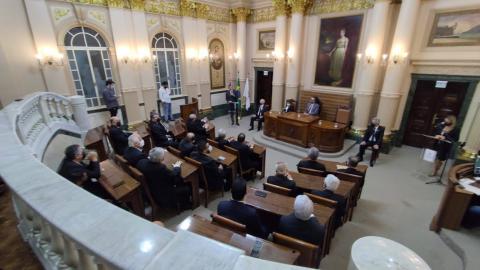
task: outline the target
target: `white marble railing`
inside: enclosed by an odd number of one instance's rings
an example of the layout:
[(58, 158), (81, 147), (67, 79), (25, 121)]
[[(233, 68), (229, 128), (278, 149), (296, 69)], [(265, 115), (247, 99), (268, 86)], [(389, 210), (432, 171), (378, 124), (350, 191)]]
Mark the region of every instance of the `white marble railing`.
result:
[(18, 229), (23, 238), (31, 247), (45, 269), (83, 269), (92, 270), (115, 269), (196, 269), (257, 269), (268, 270), (299, 269), (298, 267), (259, 260), (245, 256), (243, 251), (185, 231), (175, 232), (160, 227), (94, 196), (68, 181), (42, 163), (41, 159), (48, 143), (61, 129), (82, 137), (89, 127), (84, 97), (75, 96), (67, 98), (49, 93), (35, 93), (17, 102), (10, 104), (0, 112), (0, 174), (11, 190), (12, 200), (18, 220)]

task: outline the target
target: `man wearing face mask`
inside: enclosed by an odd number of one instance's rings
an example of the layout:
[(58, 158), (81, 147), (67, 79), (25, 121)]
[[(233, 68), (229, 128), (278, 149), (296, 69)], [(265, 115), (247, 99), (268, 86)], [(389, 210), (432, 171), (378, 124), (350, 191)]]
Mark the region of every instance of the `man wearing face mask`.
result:
[(103, 99), (105, 104), (107, 108), (110, 112), (111, 117), (116, 116), (119, 106), (118, 99), (120, 97), (116, 95), (115, 90), (115, 84), (113, 80), (109, 79), (106, 82), (106, 87), (102, 92)]
[(110, 121), (109, 132), (109, 138), (115, 153), (121, 155), (123, 155), (125, 150), (128, 146), (128, 138), (131, 134), (130, 132), (126, 132), (121, 129), (121, 125), (120, 120), (118, 117), (114, 116), (115, 117), (111, 117)]
[(127, 160), (130, 165), (136, 167), (138, 161), (142, 160), (147, 158), (147, 155), (142, 152), (142, 150), (144, 146), (144, 141), (140, 136), (139, 134), (135, 133), (131, 134), (128, 139), (128, 143), (129, 147), (124, 151), (124, 153), (123, 157)]
[(255, 116), (252, 116), (250, 120), (250, 127), (249, 131), (250, 131), (254, 129), (254, 121), (258, 121), (258, 130), (259, 132), (262, 128), (262, 126), (264, 119), (264, 114), (267, 110), (268, 112), (268, 105), (265, 104), (265, 99), (260, 99), (259, 104), (256, 110)]
[(176, 145), (173, 140), (172, 138), (174, 137), (172, 133), (166, 129), (166, 128), (161, 122), (160, 116), (157, 112), (153, 112), (152, 114), (151, 112), (151, 118), (149, 122), (149, 126), (150, 132), (153, 142), (156, 147), (161, 147), (166, 148), (169, 146), (176, 147)]
[(229, 189), (231, 182), (227, 184), (224, 184), (224, 180), (226, 175), (226, 170), (224, 170), (224, 167), (215, 160), (206, 154), (212, 150), (212, 147), (208, 145), (206, 141), (202, 140), (197, 143), (197, 151), (192, 152), (191, 157), (195, 160), (201, 163), (205, 171), (206, 176), (208, 184), (208, 189), (214, 191), (222, 189), (222, 188)]
[(304, 113), (310, 115), (319, 115), (321, 110), (321, 106), (320, 101), (318, 98), (319, 97), (311, 97), (305, 108), (305, 109)]
[(292, 101), (294, 100), (290, 99), (286, 101), (286, 105), (283, 109), (282, 112), (288, 113), (286, 112), (291, 112), (295, 111), (294, 107), (292, 103), (294, 102)]
[(373, 166), (378, 156), (380, 148), (382, 145), (385, 127), (380, 126), (380, 119), (376, 117), (373, 118), (364, 135), (362, 141), (360, 145), (359, 153), (357, 155), (359, 159), (359, 162), (363, 161), (363, 157), (366, 147), (372, 147), (372, 155), (370, 161), (370, 166), (374, 167)]
[[(109, 199), (108, 195), (101, 185), (96, 181), (99, 179), (101, 172), (97, 153), (92, 151), (87, 153), (84, 148), (76, 144), (68, 146), (65, 150), (65, 156), (58, 171), (59, 174), (68, 180), (97, 196), (105, 199)], [(88, 165), (82, 161), (85, 159), (89, 161)]]

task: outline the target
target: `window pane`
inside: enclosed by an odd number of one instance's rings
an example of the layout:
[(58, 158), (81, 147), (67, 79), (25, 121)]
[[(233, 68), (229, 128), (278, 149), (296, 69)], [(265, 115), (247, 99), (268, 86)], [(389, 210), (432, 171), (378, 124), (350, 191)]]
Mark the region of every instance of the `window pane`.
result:
[(86, 99), (87, 103), (88, 108), (89, 107), (92, 107), (92, 103), (91, 99)]
[(72, 35), (74, 35), (78, 33), (82, 32), (82, 28), (80, 27), (75, 27), (73, 28), (69, 31)]
[(177, 48), (177, 45), (175, 39), (170, 40), (172, 41), (174, 49), (175, 48)]
[(67, 51), (67, 56), (69, 60), (73, 60), (74, 59), (73, 52), (74, 51), (68, 50)]
[(79, 69), (81, 81), (82, 81), (83, 89), (85, 97), (94, 97), (96, 96), (95, 89), (88, 60), (87, 51), (78, 50), (74, 52), (77, 60), (77, 64)]
[(159, 52), (158, 57), (158, 62), (159, 68), (160, 74), (159, 72), (160, 78), (160, 82), (168, 80), (167, 79), (167, 70), (165, 60), (165, 52)]
[(75, 81), (81, 80), (80, 79), (78, 75), (78, 72), (72, 72), (73, 78)]
[(72, 70), (76, 70), (76, 66), (75, 61), (69, 61), (71, 71)]
[(177, 87), (176, 78), (175, 65), (174, 61), (174, 57), (173, 52), (167, 52), (167, 59), (168, 73), (169, 77), (168, 78), (170, 83), (170, 87), (172, 88), (176, 88)]
[[(82, 89), (80, 81), (75, 81), (75, 88), (78, 89)], [(77, 72), (73, 73), (76, 74), (77, 74)]]
[(165, 47), (168, 48), (173, 48), (173, 45), (171, 41), (166, 39), (165, 40)]
[(93, 37), (89, 35), (85, 35), (87, 43), (87, 46), (90, 47), (99, 47), (100, 45), (98, 41)]
[(98, 101), (96, 97), (94, 100), (93, 98), (93, 106), (98, 106)]
[(95, 51), (90, 51), (93, 73), (95, 77), (95, 81), (97, 86), (98, 91), (102, 91), (105, 86), (106, 78), (105, 72), (103, 64), (103, 59), (101, 55), (101, 51)]
[(110, 68), (110, 64), (109, 61), (104, 59), (104, 62), (105, 68)]
[(111, 69), (106, 69), (106, 71), (107, 79), (112, 78)]

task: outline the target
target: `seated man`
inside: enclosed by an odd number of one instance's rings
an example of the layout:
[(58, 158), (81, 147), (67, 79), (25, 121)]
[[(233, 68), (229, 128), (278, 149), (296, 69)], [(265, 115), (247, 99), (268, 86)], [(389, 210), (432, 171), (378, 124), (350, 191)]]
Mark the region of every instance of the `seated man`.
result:
[(246, 225), (247, 233), (258, 237), (265, 238), (269, 235), (266, 230), (262, 225), (260, 219), (255, 208), (249, 205), (244, 204), (242, 201), (246, 193), (246, 181), (240, 178), (233, 181), (232, 190), (232, 196), (233, 200), (220, 202), (217, 209), (218, 215), (222, 216), (237, 222)]
[(340, 184), (340, 180), (335, 176), (329, 173), (324, 180), (324, 190), (320, 191), (312, 190), (312, 194), (332, 200), (336, 201), (337, 203), (335, 215), (335, 228), (339, 227), (343, 224), (342, 220), (346, 212), (346, 199), (341, 196), (334, 193), (337, 189)]
[(283, 107), (282, 112), (294, 112), (295, 110), (295, 108), (293, 104), (294, 100), (292, 99), (288, 99), (287, 101), (286, 99), (286, 104), (284, 108)]
[[(208, 190), (219, 190), (226, 187), (224, 183), (225, 175), (226, 177), (226, 172), (221, 164), (220, 164), (214, 159), (205, 154), (210, 151), (211, 151), (210, 147), (206, 141), (203, 140), (198, 142), (197, 151), (193, 151), (191, 154), (191, 158), (201, 163), (203, 167), (205, 172), (208, 184)], [(204, 187), (203, 184), (200, 180), (200, 186)]]
[(374, 167), (373, 166), (378, 155), (380, 148), (382, 145), (385, 128), (380, 125), (380, 119), (376, 117), (372, 119), (372, 120), (366, 131), (360, 144), (360, 148), (357, 157), (359, 158), (359, 162), (363, 161), (363, 156), (366, 148), (370, 146), (372, 147), (372, 155), (370, 161), (370, 166)]
[(191, 132), (188, 132), (185, 137), (180, 141), (179, 146), (179, 150), (181, 151), (181, 155), (182, 157), (189, 156), (195, 149), (194, 141), (195, 137), (195, 134)]
[(347, 163), (346, 161), (347, 168), (345, 169), (337, 169), (338, 172), (346, 173), (354, 175), (361, 176), (362, 178), (362, 182), (361, 180), (360, 186), (363, 187), (364, 183), (365, 174), (361, 172), (356, 169), (355, 169), (358, 165), (359, 160), (358, 157), (354, 156), (350, 156), (352, 157), (349, 157)]
[(179, 204), (183, 206), (189, 205), (190, 189), (188, 185), (186, 185), (180, 177), (181, 167), (182, 162), (178, 161), (174, 164), (172, 170), (168, 169), (166, 165), (163, 162), (165, 154), (165, 149), (158, 147), (150, 149), (148, 159), (143, 159), (138, 162), (137, 167), (143, 174), (152, 195), (157, 204), (162, 207), (175, 208)]
[(264, 99), (260, 99), (258, 107), (257, 107), (255, 115), (251, 117), (250, 122), (250, 127), (249, 131), (253, 130), (254, 128), (254, 121), (258, 121), (258, 129), (256, 130), (260, 131), (262, 129), (262, 125), (264, 120), (264, 114), (267, 110), (268, 112), (268, 105), (265, 104), (265, 100)]
[(120, 155), (124, 155), (123, 154), (125, 150), (128, 146), (128, 138), (131, 134), (132, 133), (125, 132), (119, 127), (121, 127), (120, 118), (119, 118), (115, 116), (110, 118), (109, 133), (110, 143), (111, 143), (115, 153)]
[(161, 123), (161, 119), (159, 114), (156, 112), (152, 112), (151, 114), (151, 118), (149, 122), (149, 126), (151, 137), (153, 141), (153, 144), (157, 147), (161, 147), (165, 148), (169, 146), (174, 146), (173, 135), (170, 131), (167, 131), (166, 127)]
[(186, 125), (187, 127), (187, 131), (195, 134), (195, 138), (198, 140), (204, 139), (208, 138), (208, 135), (206, 127), (207, 119), (205, 118), (201, 120), (197, 118), (196, 114), (190, 114)]
[(229, 146), (230, 144), (230, 140), (226, 139), (226, 134), (224, 130), (222, 129), (221, 128), (218, 132), (218, 136), (215, 139), (215, 141), (219, 144), (219, 148), (223, 150), (225, 150), (225, 146)]
[(296, 195), (297, 194), (296, 185), (292, 178), (288, 172), (287, 166), (286, 163), (282, 162), (277, 162), (275, 166), (275, 175), (267, 177), (267, 183), (279, 186), (290, 189), (292, 195)]
[(250, 146), (245, 141), (245, 134), (241, 132), (238, 136), (236, 141), (231, 141), (229, 146), (235, 149), (239, 152), (240, 160), (243, 170), (247, 170), (251, 168), (253, 168), (257, 171), (261, 171), (261, 162), (259, 157), (255, 154)]
[(294, 205), (294, 213), (281, 217), (278, 225), (277, 232), (321, 247), (322, 246), (325, 230), (324, 226), (318, 222), (317, 218), (313, 214), (313, 202), (305, 195), (298, 195), (295, 200)]
[(128, 137), (128, 143), (129, 147), (124, 151), (124, 155), (123, 156), (128, 162), (131, 166), (136, 167), (137, 163), (142, 159), (148, 158), (147, 157), (147, 155), (142, 152), (142, 148), (144, 147), (144, 141), (137, 132), (133, 134)]
[(311, 97), (308, 103), (306, 104), (304, 112), (305, 114), (312, 115), (316, 116), (320, 114), (321, 110), (321, 103), (318, 97)]
[[(59, 174), (68, 180), (101, 198), (108, 199), (111, 198), (99, 183), (98, 180), (101, 174), (100, 166), (97, 153), (93, 151), (87, 152), (79, 145), (76, 144), (68, 146), (65, 150), (65, 156), (58, 171)], [(85, 159), (89, 160), (89, 164), (87, 165), (82, 161)]]
[(319, 154), (319, 150), (315, 147), (311, 147), (308, 151), (308, 155), (306, 159), (301, 160), (297, 165), (297, 168), (304, 168), (316, 170), (325, 172), (326, 170), (325, 166), (321, 163), (317, 161), (318, 156)]

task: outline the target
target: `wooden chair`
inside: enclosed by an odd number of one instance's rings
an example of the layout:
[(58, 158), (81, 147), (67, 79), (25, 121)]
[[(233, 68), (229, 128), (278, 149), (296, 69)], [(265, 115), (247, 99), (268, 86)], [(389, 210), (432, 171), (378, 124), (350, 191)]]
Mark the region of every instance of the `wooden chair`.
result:
[(114, 161), (126, 172), (128, 172), (129, 168), (128, 170), (129, 164), (128, 162), (123, 156), (116, 154), (114, 156)]
[(181, 159), (181, 151), (171, 146), (168, 146), (167, 148), (168, 152), (169, 152), (176, 156), (176, 157), (180, 157)]
[(308, 196), (312, 201), (313, 202), (317, 204), (323, 205), (330, 208), (335, 209), (336, 209), (337, 205), (337, 202), (333, 200), (329, 199), (319, 196), (309, 193), (305, 192), (304, 195)]
[(267, 183), (263, 183), (263, 189), (267, 191), (283, 195), (287, 196), (291, 196), (291, 194), (292, 190), (287, 188), (272, 184)]
[(214, 140), (210, 139), (207, 139), (207, 142), (211, 145), (217, 148), (220, 148), (219, 143)]
[[(300, 255), (297, 260), (296, 265), (304, 266), (307, 267), (318, 268), (320, 260), (320, 247), (307, 242), (275, 232), (272, 233), (273, 238), (273, 242), (299, 251)], [(318, 262), (316, 261), (319, 257)]]
[[(187, 162), (197, 167), (199, 174), (199, 180), (203, 182), (204, 183), (205, 203), (205, 208), (209, 207), (208, 206), (209, 200), (210, 195), (216, 191), (210, 191), (208, 187), (208, 183), (204, 169), (201, 163), (189, 157), (184, 157)], [(221, 188), (221, 192), (222, 198), (224, 195), (224, 190), (225, 189)]]
[(240, 234), (244, 235), (247, 233), (246, 226), (246, 225), (237, 222), (227, 218), (214, 213), (211, 214), (212, 222), (214, 224), (216, 224), (220, 226)]
[(152, 211), (151, 215), (150, 220), (153, 221), (157, 219), (157, 215), (160, 208), (154, 199), (152, 194), (146, 181), (143, 174), (137, 169), (129, 165), (127, 173), (128, 173), (135, 179), (140, 182), (143, 189), (144, 193), (148, 200), (151, 207), (152, 207)]
[[(358, 200), (360, 199), (363, 187), (362, 186), (363, 180), (364, 182), (364, 177), (357, 175), (340, 172), (339, 173), (338, 171), (334, 173), (340, 180), (345, 181), (351, 182), (355, 184), (354, 188), (354, 192), (353, 201), (352, 201), (354, 208), (355, 207)], [(353, 216), (353, 208), (351, 208), (349, 213), (348, 216), (349, 216), (348, 220), (351, 221)]]
[(324, 171), (312, 169), (302, 167), (298, 167), (297, 169), (299, 173), (307, 174), (312, 175), (323, 177), (327, 176), (326, 175), (326, 172)]
[(256, 169), (254, 168), (249, 168), (248, 170), (244, 170), (242, 166), (242, 165), (239, 152), (235, 149), (231, 147), (227, 146), (225, 146), (225, 151), (236, 156), (237, 158), (238, 166), (239, 170), (238, 170), (241, 177), (244, 177), (244, 175), (249, 175), (255, 173)]

